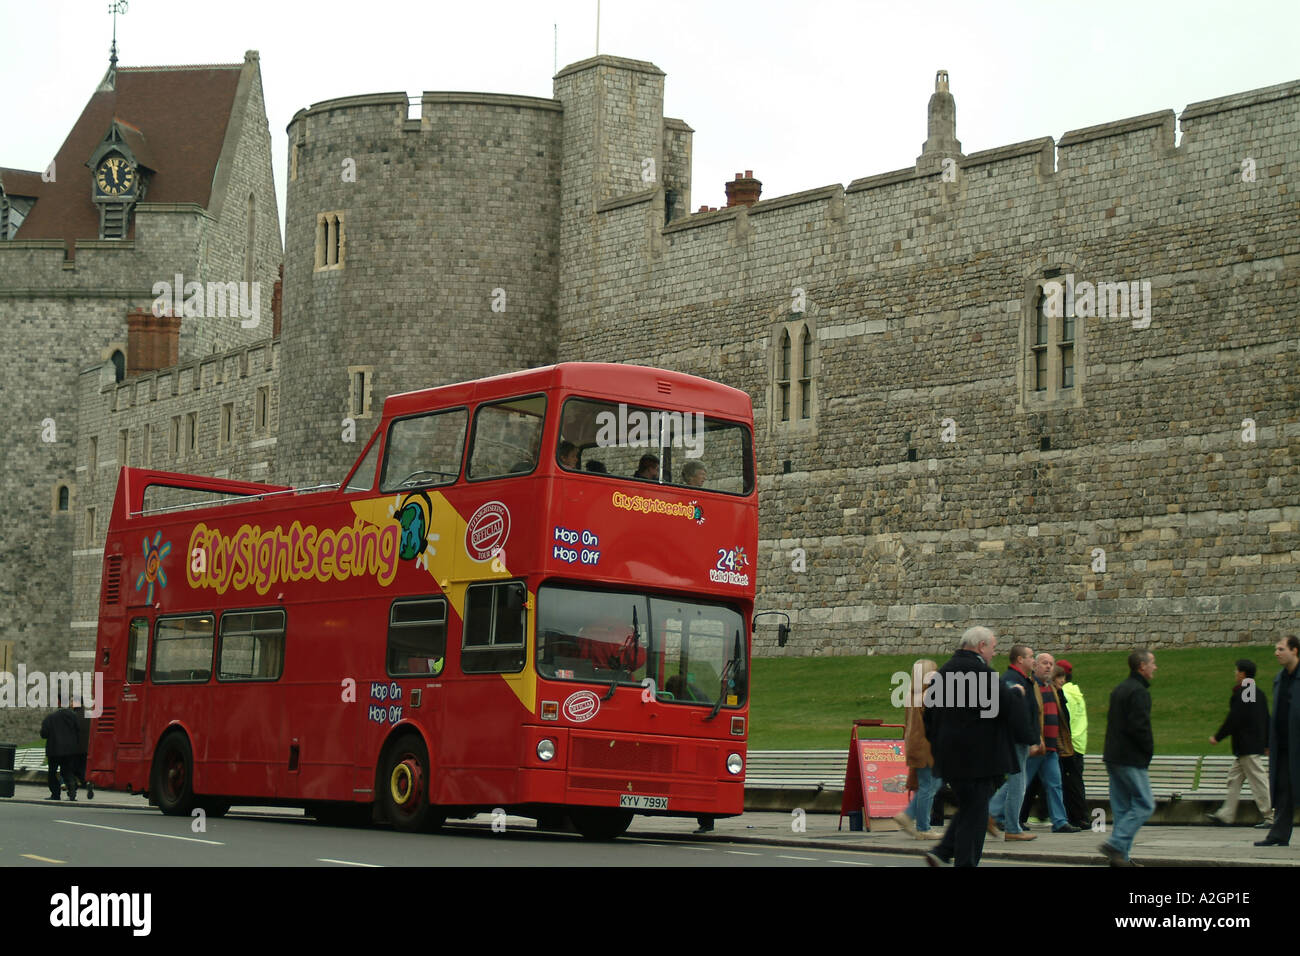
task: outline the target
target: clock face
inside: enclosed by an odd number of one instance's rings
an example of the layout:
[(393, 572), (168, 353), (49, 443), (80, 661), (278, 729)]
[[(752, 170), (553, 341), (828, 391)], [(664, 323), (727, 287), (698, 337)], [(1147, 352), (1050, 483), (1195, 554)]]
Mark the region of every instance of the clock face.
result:
[(97, 168), (95, 174), (95, 183), (102, 194), (113, 196), (119, 196), (132, 192), (136, 184), (136, 169), (122, 156), (111, 156), (104, 159)]

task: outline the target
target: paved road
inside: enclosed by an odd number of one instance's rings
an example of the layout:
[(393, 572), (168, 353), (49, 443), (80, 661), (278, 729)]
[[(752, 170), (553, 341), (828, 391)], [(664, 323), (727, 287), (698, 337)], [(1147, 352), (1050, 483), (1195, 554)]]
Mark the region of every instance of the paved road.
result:
[(317, 866), (362, 867), (385, 866), (606, 866), (865, 867), (925, 865), (914, 849), (904, 854), (864, 854), (841, 850), (680, 839), (633, 833), (612, 843), (589, 843), (575, 836), (537, 832), (522, 820), (508, 818), (506, 831), (498, 834), (485, 824), (449, 825), (441, 834), (404, 834), (380, 827), (361, 829), (321, 827), (296, 812), (233, 812), (225, 818), (207, 820), (206, 832), (193, 832), (189, 819), (166, 817), (154, 810), (94, 805), (90, 802), (34, 803), (5, 801), (0, 807), (0, 866), (208, 866)]

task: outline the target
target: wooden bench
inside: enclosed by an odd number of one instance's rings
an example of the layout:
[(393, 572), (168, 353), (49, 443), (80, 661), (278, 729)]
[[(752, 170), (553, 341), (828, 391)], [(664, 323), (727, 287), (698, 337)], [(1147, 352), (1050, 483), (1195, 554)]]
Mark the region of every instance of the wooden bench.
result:
[(745, 785), (747, 789), (791, 789), (821, 791), (825, 790), (842, 791), (847, 767), (848, 750), (805, 750), (749, 751)]
[(44, 771), (47, 767), (47, 761), (45, 752), (43, 748), (26, 748), (16, 750), (14, 770), (19, 771), (29, 770)]
[[(1185, 797), (1196, 790), (1198, 773), (1201, 757), (1194, 755), (1158, 755), (1153, 758), (1148, 770), (1152, 794), (1157, 803), (1174, 801)], [(1100, 754), (1085, 755), (1084, 779), (1085, 791), (1089, 800), (1108, 801), (1109, 787), (1109, 777)]]
[[(1186, 795), (1190, 798), (1221, 801), (1226, 798), (1228, 773), (1237, 758), (1230, 755), (1209, 755), (1203, 756), (1196, 788), (1190, 793)], [(1243, 782), (1241, 790), (1241, 797), (1244, 802), (1253, 802), (1253, 793), (1248, 779)], [(1265, 760), (1265, 772), (1268, 773), (1267, 760)]]
[(751, 811), (783, 810), (798, 806), (809, 812), (836, 812), (840, 807), (847, 767), (848, 747), (838, 750), (812, 750), (748, 751), (745, 787), (745, 809)]

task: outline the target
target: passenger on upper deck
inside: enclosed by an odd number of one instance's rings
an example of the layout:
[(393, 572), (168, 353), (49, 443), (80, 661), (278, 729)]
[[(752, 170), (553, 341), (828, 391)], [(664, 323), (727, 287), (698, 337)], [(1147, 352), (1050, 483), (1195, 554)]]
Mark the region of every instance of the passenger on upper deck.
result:
[(558, 459), (561, 466), (566, 469), (575, 471), (578, 467), (579, 452), (577, 447), (571, 442), (566, 440), (560, 442), (558, 453)]
[(707, 474), (706, 469), (702, 462), (694, 461), (689, 461), (684, 466), (682, 470), (683, 481), (687, 485), (693, 487), (703, 487)]
[(638, 479), (652, 481), (659, 481), (660, 475), (660, 462), (657, 456), (648, 454), (641, 457), (638, 468), (633, 477)]

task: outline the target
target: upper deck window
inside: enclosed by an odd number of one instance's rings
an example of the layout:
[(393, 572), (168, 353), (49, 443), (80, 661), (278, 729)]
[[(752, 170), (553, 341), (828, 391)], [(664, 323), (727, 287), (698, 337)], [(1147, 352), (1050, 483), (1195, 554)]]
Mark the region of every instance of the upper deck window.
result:
[(546, 408), (546, 398), (540, 394), (481, 405), (476, 411), (472, 446), (469, 459), (468, 478), (473, 480), (531, 473), (537, 465)]
[(459, 408), (397, 420), (390, 426), (380, 491), (393, 491), (419, 486), (452, 484), (459, 477), (468, 417), (467, 409)]
[(618, 403), (573, 398), (565, 401), (556, 458), (562, 468), (685, 488), (696, 488), (738, 495), (750, 494), (754, 485), (751, 430), (743, 424), (712, 418), (697, 412), (670, 411)]

